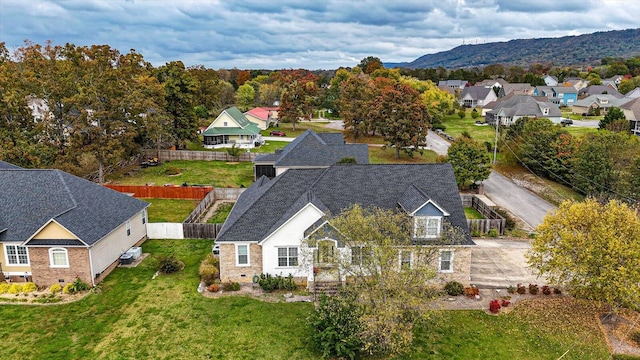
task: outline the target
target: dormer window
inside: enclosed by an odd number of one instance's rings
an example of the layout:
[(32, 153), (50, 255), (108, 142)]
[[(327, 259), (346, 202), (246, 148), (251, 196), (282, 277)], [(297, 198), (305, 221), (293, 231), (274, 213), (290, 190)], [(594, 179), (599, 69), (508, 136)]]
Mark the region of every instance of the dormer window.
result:
[(414, 238), (435, 238), (439, 237), (441, 231), (442, 221), (442, 216), (414, 216)]

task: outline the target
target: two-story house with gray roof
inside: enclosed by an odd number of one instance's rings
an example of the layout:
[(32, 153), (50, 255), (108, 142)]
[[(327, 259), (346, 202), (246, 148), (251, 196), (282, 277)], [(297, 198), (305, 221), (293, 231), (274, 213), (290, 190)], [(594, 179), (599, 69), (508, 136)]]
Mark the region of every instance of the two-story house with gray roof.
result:
[(231, 147), (235, 146), (241, 148), (253, 148), (262, 144), (263, 142), (260, 132), (259, 126), (247, 119), (245, 115), (236, 107), (232, 107), (222, 111), (220, 115), (209, 125), (203, 133), (203, 144), (205, 148), (218, 148)]
[(498, 97), (493, 89), (493, 88), (481, 86), (471, 86), (464, 88), (460, 97), (459, 104), (462, 106), (473, 108), (477, 106), (482, 107), (487, 104), (498, 99)]
[(38, 285), (67, 284), (79, 277), (86, 282), (93, 285), (102, 280), (118, 263), (120, 256), (132, 247), (142, 243), (146, 238), (147, 208), (149, 204), (59, 170), (43, 170), (25, 169), (0, 161), (0, 250), (0, 263), (4, 275), (12, 279), (30, 278)]
[[(257, 275), (264, 273), (286, 276), (290, 274), (300, 281), (311, 285), (315, 280), (314, 268), (322, 270), (327, 264), (315, 259), (303, 258), (314, 252), (305, 247), (309, 236), (323, 223), (325, 215), (337, 214), (355, 204), (365, 207), (375, 207), (400, 211), (413, 219), (415, 227), (407, 231), (420, 231), (424, 246), (439, 246), (440, 255), (434, 266), (441, 280), (454, 280), (469, 283), (471, 249), (475, 244), (470, 237), (466, 219), (451, 165), (445, 164), (414, 164), (372, 165), (342, 164), (323, 169), (291, 169), (273, 179), (261, 178), (245, 191), (238, 199), (215, 241), (220, 247), (220, 274), (222, 281), (250, 282)], [(346, 256), (353, 255), (352, 251), (336, 238), (330, 236), (316, 243), (330, 253), (342, 253)], [(463, 236), (443, 241), (445, 225), (457, 229)]]
[(281, 174), (289, 169), (314, 168), (325, 168), (335, 164), (344, 158), (353, 158), (357, 164), (369, 164), (368, 148), (368, 144), (346, 144), (342, 133), (316, 133), (310, 130), (307, 130), (284, 148), (273, 153), (259, 156), (254, 159), (254, 171), (255, 179), (265, 176), (271, 178)]
[(532, 96), (520, 95), (513, 95), (504, 98), (491, 105), (492, 109), (486, 112), (486, 122), (492, 124), (497, 121), (504, 126), (509, 126), (513, 124), (520, 118), (526, 117), (533, 118), (548, 118), (553, 122), (559, 124), (562, 119), (562, 115), (558, 105), (548, 102), (538, 100)]

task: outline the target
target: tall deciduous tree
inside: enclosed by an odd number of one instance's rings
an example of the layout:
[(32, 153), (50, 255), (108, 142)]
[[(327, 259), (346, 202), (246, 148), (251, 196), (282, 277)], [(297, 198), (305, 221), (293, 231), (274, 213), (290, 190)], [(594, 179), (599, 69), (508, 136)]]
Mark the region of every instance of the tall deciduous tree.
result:
[(255, 91), (254, 87), (247, 83), (240, 86), (237, 91), (236, 97), (236, 101), (241, 111), (247, 111), (253, 106), (255, 98)]
[(415, 151), (423, 153), (422, 147), (426, 145), (426, 137), (429, 127), (430, 116), (426, 106), (422, 103), (419, 93), (406, 84), (397, 83), (392, 85), (382, 88), (381, 93), (372, 101), (370, 115), (374, 121), (379, 121), (384, 124), (383, 135), (387, 144), (395, 147), (397, 160), (401, 149), (411, 157)]
[[(362, 325), (352, 330), (359, 331), (363, 350), (371, 354), (396, 354), (409, 348), (412, 342), (413, 325), (431, 314), (421, 306), (434, 295), (425, 285), (435, 276), (435, 262), (439, 249), (435, 247), (418, 245), (413, 241), (412, 225), (409, 217), (404, 213), (376, 208), (365, 208), (355, 205), (335, 216), (327, 219), (331, 227), (318, 230), (308, 245), (315, 247), (317, 242), (327, 237), (329, 231), (333, 237), (339, 233), (341, 243), (350, 251), (340, 252), (334, 259), (335, 265), (340, 273), (353, 279), (353, 290), (356, 295), (350, 302), (355, 302), (362, 311), (358, 322)], [(449, 229), (443, 232), (448, 238), (456, 240), (456, 231)], [(402, 264), (400, 258), (411, 256), (411, 262)]]
[(186, 70), (184, 64), (180, 61), (173, 61), (157, 69), (157, 77), (160, 83), (163, 84), (165, 91), (165, 98), (167, 105), (166, 109), (168, 114), (173, 120), (173, 126), (172, 131), (176, 147), (183, 148), (187, 141), (195, 139), (197, 135), (198, 125), (198, 121), (195, 113), (194, 94), (196, 90), (196, 84), (191, 75)]
[(309, 72), (299, 70), (284, 73), (283, 78), (284, 88), (281, 97), (281, 102), (279, 112), (279, 118), (284, 122), (288, 122), (292, 123), (293, 130), (295, 131), (295, 126), (298, 121), (305, 118), (311, 119), (313, 107), (313, 103), (318, 90), (316, 82), (317, 76)]
[(640, 311), (640, 267), (637, 262), (640, 257), (640, 222), (637, 211), (618, 201), (601, 204), (593, 199), (588, 199), (583, 202), (568, 201), (561, 204), (559, 208), (545, 217), (543, 222), (537, 229), (537, 235), (527, 256), (529, 265), (540, 274), (546, 276), (550, 284), (565, 285), (573, 296), (605, 302), (613, 307), (628, 307)]
[(371, 87), (371, 81), (369, 77), (361, 73), (353, 73), (340, 84), (340, 97), (337, 103), (344, 122), (344, 128), (348, 136), (352, 136), (356, 144), (359, 137), (366, 135), (367, 129), (366, 121), (368, 114), (369, 103), (373, 95)]
[(459, 187), (463, 188), (471, 183), (482, 181), (488, 178), (491, 172), (491, 158), (484, 145), (468, 137), (460, 137), (449, 147), (447, 159), (452, 165), (456, 181)]

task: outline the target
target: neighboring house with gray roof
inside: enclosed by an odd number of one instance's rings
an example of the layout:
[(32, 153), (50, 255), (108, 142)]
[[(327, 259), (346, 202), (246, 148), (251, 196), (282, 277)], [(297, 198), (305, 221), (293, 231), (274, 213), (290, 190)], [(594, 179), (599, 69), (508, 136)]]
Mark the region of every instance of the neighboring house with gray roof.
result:
[(536, 86), (533, 92), (533, 95), (547, 98), (547, 101), (559, 105), (570, 106), (577, 101), (577, 97), (578, 91), (574, 87), (570, 86)]
[(38, 285), (66, 284), (74, 281), (78, 277), (92, 285), (102, 280), (117, 264), (121, 255), (146, 239), (147, 208), (149, 204), (59, 170), (38, 170), (7, 166), (0, 161), (0, 260), (3, 273), (12, 279), (30, 277)]
[[(365, 207), (376, 207), (401, 211), (413, 218), (420, 235), (414, 241), (440, 247), (442, 261), (435, 264), (441, 279), (468, 282), (472, 241), (451, 164), (438, 164), (414, 164), (372, 165), (342, 164), (323, 169), (291, 169), (271, 180), (263, 176), (241, 195), (231, 211), (216, 240), (220, 247), (220, 275), (222, 281), (250, 282), (254, 276), (262, 273), (292, 275), (299, 281), (312, 285), (319, 274), (314, 274), (314, 267), (320, 273), (325, 270), (324, 265), (312, 254), (320, 247), (335, 254), (351, 255), (351, 249), (342, 244), (339, 238), (328, 237), (318, 242), (316, 248), (309, 248), (306, 241), (313, 232), (325, 226), (325, 215), (337, 214), (355, 204)], [(461, 236), (445, 244), (441, 237), (449, 226), (459, 229)]]
[(460, 96), (459, 105), (472, 108), (477, 107), (482, 107), (487, 104), (498, 99), (498, 97), (494, 91), (493, 88), (481, 86), (471, 86), (464, 88)]
[(620, 106), (620, 108), (623, 112), (626, 118), (630, 123), (631, 131), (636, 135), (640, 135), (640, 97), (636, 98), (630, 99), (625, 103)]
[(289, 169), (314, 168), (325, 168), (335, 164), (344, 158), (354, 158), (357, 164), (369, 164), (368, 148), (368, 144), (346, 144), (342, 133), (316, 133), (310, 130), (307, 130), (284, 148), (272, 154), (268, 154), (256, 157), (254, 161), (254, 171), (255, 179), (265, 176), (269, 178), (272, 178), (281, 174)]
[(493, 104), (491, 110), (486, 112), (485, 122), (493, 124), (498, 120), (501, 125), (508, 126), (514, 123), (520, 118), (526, 117), (533, 118), (548, 118), (553, 122), (559, 124), (562, 119), (562, 115), (558, 105), (548, 102), (538, 100), (532, 96), (522, 95), (514, 95), (503, 99)]
[(543, 78), (542, 78), (547, 86), (556, 86), (559, 84), (558, 79), (557, 77), (550, 75), (546, 74), (548, 75), (543, 76)]
[(260, 128), (254, 123), (247, 119), (245, 115), (236, 107), (232, 107), (222, 111), (220, 115), (211, 123), (203, 133), (203, 144), (205, 148), (218, 148), (231, 147), (235, 146), (241, 148), (253, 148), (262, 144), (263, 140), (260, 133)]
[(504, 94), (505, 96), (510, 94), (513, 93), (516, 95), (532, 95), (534, 91), (534, 87), (532, 86), (528, 83), (508, 83), (503, 86)]
[(640, 96), (640, 87), (636, 87), (636, 88), (632, 90), (626, 94), (625, 93), (625, 97), (633, 99), (635, 98), (639, 98)]
[(597, 115), (605, 115), (611, 107), (619, 107), (630, 100), (629, 98), (620, 98), (611, 94), (602, 94), (598, 95), (592, 95), (577, 101), (572, 107), (572, 113), (577, 114), (581, 114), (582, 116)]
[(592, 85), (581, 89), (578, 93), (578, 98), (583, 99), (593, 95), (598, 95), (605, 94), (612, 95), (618, 98), (625, 97), (617, 89), (610, 85)]

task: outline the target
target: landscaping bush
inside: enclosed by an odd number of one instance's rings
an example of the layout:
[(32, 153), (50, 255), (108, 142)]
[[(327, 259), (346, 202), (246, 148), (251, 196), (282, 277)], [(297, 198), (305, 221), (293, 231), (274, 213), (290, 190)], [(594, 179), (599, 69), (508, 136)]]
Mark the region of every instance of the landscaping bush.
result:
[(220, 287), (220, 285), (218, 284), (211, 284), (210, 286), (209, 284), (208, 291), (211, 292), (218, 292)]
[(27, 282), (22, 284), (22, 292), (24, 293), (28, 293), (33, 292), (37, 290), (37, 286), (32, 282)]
[(10, 286), (9, 284), (5, 283), (0, 283), (0, 294), (2, 294), (7, 293)]
[(59, 284), (54, 284), (50, 286), (49, 291), (53, 294), (54, 294), (58, 293), (62, 291), (62, 286)]
[(243, 149), (236, 147), (235, 143), (231, 148), (227, 148), (226, 151), (228, 155), (233, 157), (238, 158), (244, 151)]
[(464, 290), (464, 295), (470, 297), (474, 297), (477, 295), (479, 295), (479, 290), (478, 288), (474, 286), (469, 286), (471, 287), (465, 287)]
[(499, 300), (495, 299), (493, 300), (491, 300), (489, 304), (489, 309), (491, 313), (498, 313), (501, 307)]
[(293, 290), (297, 289), (297, 285), (295, 283), (291, 274), (285, 278), (280, 275), (273, 276), (269, 274), (262, 273), (259, 278), (258, 281), (259, 286), (264, 290), (262, 291), (270, 292), (274, 290)]
[(505, 230), (510, 231), (514, 230), (516, 227), (516, 223), (515, 221), (509, 214), (506, 210), (499, 208), (495, 208), (494, 210), (506, 220), (505, 223)]
[(239, 283), (237, 282), (227, 282), (222, 284), (222, 289), (225, 291), (239, 291), (241, 287)]
[(504, 298), (501, 302), (501, 306), (504, 307), (508, 307), (510, 305), (510, 301), (505, 299)]
[(526, 293), (526, 289), (524, 285), (518, 284), (517, 287), (517, 293), (522, 295)]
[(173, 254), (169, 256), (164, 256), (160, 258), (159, 263), (158, 271), (165, 274), (169, 274), (174, 273), (180, 271), (185, 267), (185, 263), (176, 258)]
[(199, 274), (202, 280), (207, 286), (212, 284), (219, 279), (219, 261), (216, 257), (209, 253), (202, 261), (199, 270)]
[(451, 296), (458, 296), (464, 293), (464, 286), (460, 282), (454, 281), (450, 281), (445, 284), (444, 289), (450, 297)]
[(498, 235), (498, 233), (497, 229), (493, 228), (489, 230), (487, 234), (490, 237), (497, 237)]
[(539, 291), (538, 285), (534, 284), (529, 284), (529, 293), (532, 295), (537, 295)]
[(311, 338), (314, 345), (318, 351), (322, 352), (323, 358), (345, 358), (354, 359), (362, 347), (362, 341), (360, 336), (364, 328), (361, 318), (363, 312), (356, 294), (343, 287), (336, 296), (331, 296), (321, 295), (317, 306), (308, 319), (312, 333)]
[(14, 283), (12, 283), (9, 287), (7, 291), (7, 293), (12, 294), (19, 294), (21, 291), (22, 293), (22, 284)]
[(181, 173), (181, 169), (175, 166), (168, 166), (164, 171), (166, 175), (177, 175)]
[(553, 288), (553, 293), (557, 295), (560, 295), (562, 293), (561, 289), (557, 288)]
[(68, 294), (74, 294), (83, 291), (85, 291), (90, 289), (90, 285), (86, 283), (83, 281), (78, 277), (73, 283), (70, 283), (64, 286), (63, 291), (63, 293)]
[(517, 290), (517, 288), (512, 285), (510, 285), (507, 289), (508, 293), (511, 294), (515, 294)]
[(457, 113), (457, 115), (458, 115), (460, 119), (464, 119), (466, 116), (466, 112), (464, 108), (460, 109)]
[(542, 286), (542, 293), (545, 295), (550, 295), (552, 291), (550, 287), (546, 285)]
[(474, 109), (473, 110), (471, 113), (471, 115), (472, 119), (476, 119), (480, 117), (481, 115), (476, 111), (478, 110)]

